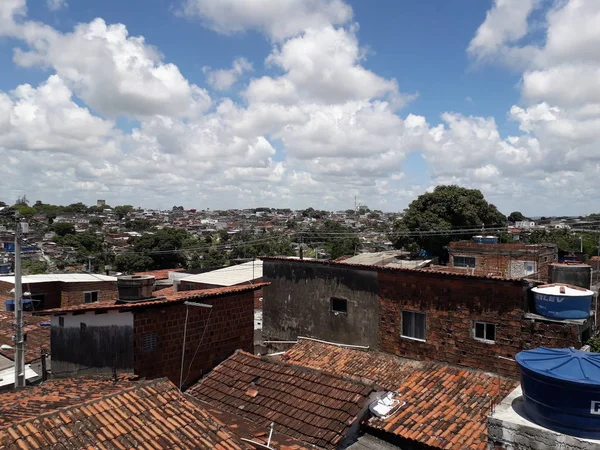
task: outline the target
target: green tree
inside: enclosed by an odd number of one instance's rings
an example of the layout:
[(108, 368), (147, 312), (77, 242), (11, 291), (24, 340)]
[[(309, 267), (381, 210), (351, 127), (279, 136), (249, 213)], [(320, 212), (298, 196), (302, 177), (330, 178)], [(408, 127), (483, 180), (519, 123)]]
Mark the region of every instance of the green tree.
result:
[(120, 220), (127, 216), (129, 214), (134, 211), (134, 207), (131, 205), (119, 205), (121, 206), (116, 206), (113, 208), (113, 212), (117, 215), (118, 219)]
[(164, 228), (152, 233), (149, 233), (133, 240), (133, 248), (136, 253), (140, 253), (150, 257), (154, 262), (153, 269), (165, 269), (179, 267), (186, 264), (186, 259), (180, 250), (182, 249), (184, 242), (188, 241), (190, 237), (189, 233), (184, 230), (180, 230), (171, 228)]
[(63, 237), (69, 234), (74, 234), (76, 233), (74, 224), (66, 222), (61, 222), (53, 225), (52, 229), (58, 236)]
[(22, 263), (22, 271), (24, 275), (28, 275), (43, 274), (47, 273), (48, 268), (48, 264), (44, 261), (37, 261), (28, 259), (24, 259)]
[(64, 211), (70, 213), (82, 214), (87, 213), (88, 209), (88, 206), (81, 202), (77, 202), (64, 207)]
[(515, 211), (510, 214), (507, 219), (508, 221), (513, 223), (518, 221), (522, 221), (527, 219), (521, 212)]
[(103, 222), (104, 223), (102, 219), (98, 217), (91, 217), (89, 220), (89, 224), (93, 226), (99, 227), (99, 228), (103, 226)]
[[(393, 233), (390, 237), (397, 248), (415, 246), (434, 255), (440, 255), (447, 244), (452, 240), (469, 239), (473, 233), (469, 232), (462, 234), (450, 234), (451, 231), (480, 228), (484, 226), (489, 228), (506, 226), (506, 218), (493, 204), (489, 204), (479, 190), (465, 188), (453, 185), (442, 185), (435, 188), (433, 192), (425, 193), (412, 202), (405, 211), (403, 217), (394, 224)], [(410, 236), (405, 235), (410, 232)]]
[(147, 219), (136, 218), (132, 220), (127, 220), (125, 224), (125, 228), (133, 231), (140, 232), (146, 231), (154, 227), (153, 226), (152, 222)]
[(25, 193), (24, 195), (17, 198), (15, 202), (15, 206), (27, 206), (29, 203), (29, 201)]
[(333, 260), (342, 256), (350, 256), (355, 254), (360, 247), (360, 240), (354, 230), (339, 223), (334, 221), (326, 220), (321, 228), (317, 229), (314, 227), (307, 231), (302, 233), (302, 242), (313, 248), (324, 248), (330, 255)]
[(120, 254), (115, 257), (115, 266), (118, 272), (127, 272), (129, 273), (146, 271), (152, 269), (154, 266), (154, 260), (148, 256), (135, 254)]
[(14, 205), (14, 209), (18, 212), (21, 217), (27, 218), (27, 219), (32, 217), (36, 214), (36, 210), (32, 207), (29, 206), (25, 204), (20, 203)]

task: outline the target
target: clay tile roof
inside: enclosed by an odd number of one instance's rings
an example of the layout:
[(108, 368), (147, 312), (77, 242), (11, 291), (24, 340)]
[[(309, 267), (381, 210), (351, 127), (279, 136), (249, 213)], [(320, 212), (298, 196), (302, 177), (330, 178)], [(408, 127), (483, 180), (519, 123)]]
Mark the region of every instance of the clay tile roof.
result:
[(41, 415), (23, 422), (13, 423), (10, 427), (0, 430), (0, 448), (40, 449), (49, 448), (105, 448), (118, 449), (141, 448), (217, 449), (239, 450), (249, 448), (231, 432), (226, 426), (189, 400), (167, 379), (159, 379), (151, 381), (137, 383), (119, 392), (105, 394), (100, 398)]
[(467, 449), (486, 450), (488, 437), (487, 418), (493, 403), (497, 403), (518, 385), (516, 381), (485, 373), (432, 363), (428, 363), (423, 369), (415, 371), (397, 390), (400, 394), (400, 399), (406, 403), (396, 414), (387, 419), (371, 418), (366, 426), (379, 430), (384, 430), (389, 433), (424, 444), (430, 447), (442, 449)]
[(229, 413), (236, 414), (261, 426), (266, 429), (273, 421), (278, 431), (303, 442), (323, 448), (335, 448), (347, 433), (351, 425), (358, 417), (372, 389), (362, 384), (344, 380), (338, 377), (284, 364), (278, 361), (264, 359), (242, 351), (238, 351), (218, 366), (206, 377), (188, 390), (187, 394)]
[(89, 377), (79, 377), (50, 380), (39, 385), (19, 390), (11, 391), (0, 394), (0, 427), (5, 427), (15, 421), (23, 420), (35, 417), (41, 413), (55, 410), (59, 408), (77, 404), (132, 387), (131, 377), (123, 376), (116, 381), (105, 376), (93, 376)]
[(425, 362), (397, 357), (389, 354), (372, 351), (364, 351), (351, 349), (333, 345), (324, 344), (316, 341), (300, 338), (299, 343), (290, 348), (280, 359), (285, 362), (335, 374), (336, 375), (368, 384), (373, 384), (388, 390), (394, 390), (399, 387), (410, 374), (424, 366)]
[[(111, 301), (70, 306), (68, 307), (44, 310), (44, 314), (58, 314), (79, 311), (79, 312), (115, 310), (144, 309), (150, 307), (181, 303), (188, 300), (199, 300), (237, 294), (257, 290), (271, 283), (258, 283), (253, 285), (234, 286), (212, 289), (196, 290), (173, 292), (165, 292), (165, 295), (158, 298), (140, 302), (130, 303), (121, 303), (117, 301)], [(156, 291), (153, 295), (157, 295)]]
[(136, 275), (154, 276), (156, 280), (161, 280), (168, 279), (168, 273), (171, 272), (184, 272), (184, 268), (175, 268), (173, 269), (163, 269), (151, 271), (141, 272), (137, 272), (133, 274)]
[[(25, 363), (28, 364), (40, 358), (41, 350), (50, 351), (50, 326), (42, 326), (39, 324), (50, 321), (50, 316), (34, 316), (28, 313), (24, 313), (24, 331), (27, 337), (25, 348)], [(0, 311), (0, 345), (4, 345), (15, 346), (12, 337), (14, 334), (14, 312), (10, 312)], [(0, 350), (0, 354), (14, 361), (14, 350)]]
[(517, 386), (519, 382), (494, 375), (469, 369), (463, 369), (432, 362), (415, 361), (377, 352), (342, 348), (309, 340), (301, 341), (280, 357), (283, 361), (333, 373), (341, 376), (366, 382), (370, 380), (385, 389), (399, 392), (406, 403), (395, 415), (386, 420), (374, 418), (369, 420), (368, 427), (380, 430), (436, 448), (451, 449), (455, 448), (485, 450), (487, 443), (487, 418), (492, 402), (497, 403)]

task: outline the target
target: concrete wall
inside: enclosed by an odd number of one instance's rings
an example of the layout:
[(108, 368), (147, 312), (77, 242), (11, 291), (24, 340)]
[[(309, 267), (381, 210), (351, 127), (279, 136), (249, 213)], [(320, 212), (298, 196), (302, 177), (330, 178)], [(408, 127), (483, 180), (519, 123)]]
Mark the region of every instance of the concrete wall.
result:
[[(178, 291), (201, 290), (210, 289), (221, 288), (224, 286), (218, 285), (214, 285), (203, 283), (194, 282), (182, 281), (179, 286)], [(262, 301), (263, 293), (262, 289), (254, 290), (254, 308), (262, 308)], [(247, 282), (241, 283), (235, 286), (241, 286), (252, 285), (263, 282), (263, 278), (261, 277)]]
[[(293, 340), (300, 336), (307, 336), (334, 342), (357, 345), (366, 345), (377, 349), (379, 341), (378, 335), (379, 303), (377, 298), (378, 286), (376, 271), (336, 265), (328, 265), (297, 260), (263, 260), (263, 279), (271, 284), (263, 289), (263, 339), (268, 340)], [(330, 297), (340, 297), (348, 300), (348, 314), (338, 314), (331, 312)]]
[(550, 264), (549, 281), (551, 283), (563, 283), (581, 287), (583, 288), (590, 289), (592, 280), (592, 267), (585, 264)]
[(114, 366), (119, 372), (132, 372), (134, 367), (133, 348), (133, 313), (127, 312), (109, 311), (103, 314), (96, 314), (92, 312), (74, 315), (73, 313), (52, 317), (51, 342), (52, 373), (54, 377), (62, 377), (103, 373), (111, 374)]

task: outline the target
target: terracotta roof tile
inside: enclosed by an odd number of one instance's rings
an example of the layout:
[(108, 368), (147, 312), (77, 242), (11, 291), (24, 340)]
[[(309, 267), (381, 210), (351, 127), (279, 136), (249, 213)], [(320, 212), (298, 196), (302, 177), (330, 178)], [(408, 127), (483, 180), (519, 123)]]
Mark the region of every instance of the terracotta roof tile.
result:
[(364, 351), (351, 349), (333, 345), (323, 344), (312, 340), (300, 338), (299, 343), (290, 348), (280, 359), (285, 362), (335, 374), (341, 377), (347, 378), (367, 384), (373, 384), (387, 390), (394, 390), (400, 386), (408, 376), (418, 369), (423, 367), (426, 363), (419, 361), (398, 357), (389, 354), (372, 351)]
[[(151, 381), (120, 384), (120, 391), (110, 392), (105, 391), (106, 386), (98, 386), (101, 397), (86, 401), (79, 397), (79, 402), (62, 409), (46, 412), (42, 409), (42, 415), (19, 423), (12, 423), (6, 428), (0, 430), (0, 448), (20, 448), (25, 450), (43, 448), (104, 448), (117, 449), (140, 448), (222, 449), (239, 450), (249, 448), (219, 421), (213, 418), (207, 411), (188, 399), (166, 378)], [(133, 401), (139, 413), (124, 420), (118, 413), (120, 405)], [(169, 399), (167, 405), (157, 399), (157, 393)], [(168, 422), (176, 416), (179, 420)], [(91, 410), (95, 415), (87, 415)]]
[(454, 367), (432, 362), (415, 361), (377, 352), (349, 349), (308, 340), (301, 340), (281, 357), (283, 361), (334, 374), (354, 380), (373, 383), (386, 389), (399, 392), (406, 404), (394, 415), (386, 420), (371, 418), (367, 423), (368, 427), (380, 430), (436, 448), (486, 449), (487, 443), (487, 417), (492, 404), (503, 398), (518, 385), (517, 381), (478, 371)]
[(98, 311), (131, 309), (146, 308), (156, 306), (162, 306), (170, 304), (182, 303), (188, 300), (198, 300), (242, 293), (259, 289), (271, 283), (258, 283), (254, 285), (235, 286), (211, 289), (171, 292), (158, 299), (132, 303), (120, 303), (116, 301), (111, 301), (95, 303), (76, 305), (68, 307), (45, 310), (43, 314), (57, 314), (78, 311)]
[(154, 276), (156, 280), (161, 280), (168, 279), (168, 273), (171, 272), (184, 272), (185, 269), (181, 268), (176, 268), (172, 269), (163, 269), (151, 271), (141, 272), (134, 273), (134, 275), (147, 276)]
[[(343, 438), (366, 402), (369, 395), (372, 391), (370, 387), (331, 375), (313, 372), (307, 369), (287, 365), (280, 362), (258, 357), (238, 350), (235, 354), (215, 368), (211, 373), (187, 391), (189, 395), (227, 413), (238, 415), (266, 429), (273, 421), (278, 431), (306, 443), (326, 448), (334, 448)], [(258, 391), (255, 397), (246, 394), (249, 389)]]
[[(27, 364), (40, 359), (41, 348), (48, 352), (50, 349), (50, 326), (42, 326), (39, 324), (50, 321), (50, 316), (34, 316), (30, 313), (24, 313), (24, 331), (27, 335), (27, 339), (25, 347), (25, 363)], [(0, 311), (0, 345), (15, 346), (12, 337), (14, 334), (14, 312)], [(14, 361), (14, 350), (0, 350), (0, 354)]]

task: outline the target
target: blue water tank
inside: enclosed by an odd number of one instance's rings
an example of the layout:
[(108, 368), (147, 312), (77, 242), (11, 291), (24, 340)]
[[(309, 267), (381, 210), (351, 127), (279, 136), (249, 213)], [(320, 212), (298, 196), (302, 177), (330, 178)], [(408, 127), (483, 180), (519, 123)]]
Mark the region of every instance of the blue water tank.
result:
[[(31, 299), (23, 299), (22, 302), (24, 311), (34, 311), (33, 302)], [(5, 310), (10, 312), (14, 312), (15, 308), (15, 301), (13, 300), (7, 300), (9, 301), (5, 301)]]
[(484, 237), (482, 236), (473, 236), (473, 242), (478, 244), (482, 244), (483, 242)]
[(498, 244), (498, 237), (494, 236), (486, 236), (482, 238), (482, 243), (487, 244)]
[(542, 347), (534, 350), (522, 351), (516, 355), (516, 360), (521, 372), (521, 383), (525, 412), (530, 419), (538, 424), (561, 433), (580, 437), (596, 439), (600, 439), (600, 354), (585, 352), (571, 348), (565, 349), (551, 349)]
[(541, 315), (555, 319), (582, 319), (590, 317), (591, 303), (594, 293), (587, 289), (564, 284), (551, 284), (536, 287), (532, 289), (534, 296), (534, 301), (536, 312)]
[(10, 264), (2, 263), (0, 263), (0, 275), (2, 275), (9, 274), (10, 272), (11, 267)]

